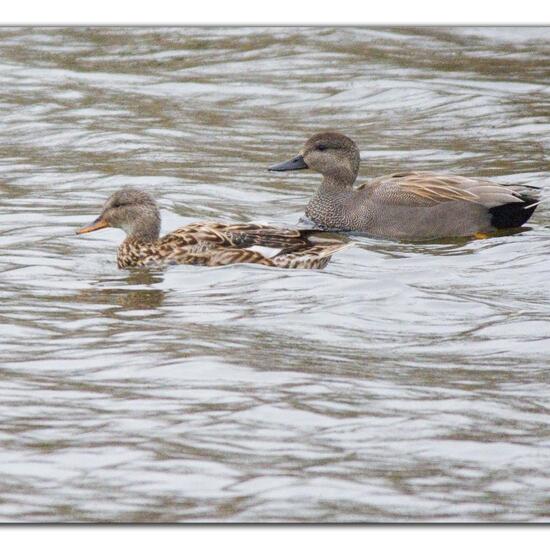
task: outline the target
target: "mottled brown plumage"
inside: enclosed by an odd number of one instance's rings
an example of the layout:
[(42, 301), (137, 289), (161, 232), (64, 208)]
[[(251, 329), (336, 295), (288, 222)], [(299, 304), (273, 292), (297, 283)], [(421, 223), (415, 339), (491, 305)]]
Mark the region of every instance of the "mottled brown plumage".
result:
[(392, 238), (421, 239), (467, 236), (480, 232), (492, 232), (498, 229), (519, 227), (529, 219), (536, 207), (538, 198), (535, 189), (524, 186), (504, 186), (485, 180), (426, 172), (401, 172), (380, 177), (353, 188), (359, 170), (360, 156), (356, 144), (349, 138), (337, 132), (324, 132), (315, 135), (307, 141), (300, 155), (290, 161), (273, 166), (270, 170), (281, 171), (311, 168), (323, 175), (323, 182), (306, 207), (306, 216), (319, 228), (346, 231), (364, 232), (373, 235)]
[[(187, 225), (159, 238), (160, 228), (160, 215), (155, 201), (149, 194), (139, 190), (126, 187), (112, 195), (105, 204), (100, 216), (90, 225), (81, 229), (76, 233), (84, 233), (108, 227), (122, 228), (128, 235), (118, 249), (117, 262), (119, 268), (158, 266), (173, 264), (186, 264), (210, 266), (219, 266), (240, 263), (251, 263), (273, 267), (319, 269), (325, 267), (334, 253), (348, 247), (352, 244), (328, 238), (313, 230), (275, 227), (257, 224), (227, 224), (216, 222), (200, 222)], [(255, 246), (277, 249), (271, 257), (250, 248)]]

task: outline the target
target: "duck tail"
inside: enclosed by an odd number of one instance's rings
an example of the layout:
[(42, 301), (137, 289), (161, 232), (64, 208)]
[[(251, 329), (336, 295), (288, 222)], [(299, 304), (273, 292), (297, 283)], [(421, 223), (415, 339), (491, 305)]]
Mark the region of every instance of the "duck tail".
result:
[(520, 201), (503, 204), (489, 209), (491, 217), (491, 225), (497, 229), (506, 229), (519, 227), (526, 223), (530, 218), (539, 204), (544, 201), (540, 200), (540, 189), (530, 186), (523, 186), (518, 188), (516, 196)]
[(303, 247), (302, 249), (290, 251), (282, 251), (270, 260), (278, 267), (297, 269), (323, 269), (329, 262), (333, 254), (354, 246), (354, 242), (338, 242), (332, 241), (332, 244), (318, 244), (311, 246)]

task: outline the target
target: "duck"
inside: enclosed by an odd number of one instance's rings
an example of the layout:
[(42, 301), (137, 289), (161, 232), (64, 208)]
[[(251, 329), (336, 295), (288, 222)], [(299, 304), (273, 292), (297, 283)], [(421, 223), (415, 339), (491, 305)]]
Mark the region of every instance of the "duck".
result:
[(360, 152), (355, 142), (344, 134), (334, 131), (324, 131), (315, 134), (307, 141), (299, 154), (290, 160), (268, 167), (269, 171), (284, 171), (310, 169), (323, 175), (322, 183), (305, 208), (305, 220), (319, 229), (360, 233), (383, 238), (409, 240), (425, 240), (460, 237), (484, 238), (499, 230), (517, 228), (527, 222), (540, 202), (537, 188), (529, 186), (505, 186), (487, 180), (425, 171), (404, 171), (381, 176), (354, 187), (360, 164)]
[[(93, 222), (75, 231), (80, 235), (111, 227), (123, 229), (127, 236), (118, 249), (117, 264), (120, 269), (139, 267), (160, 267), (171, 264), (187, 264), (207, 266), (221, 266), (233, 264), (256, 264), (272, 267), (285, 268), (322, 269), (327, 265), (333, 254), (352, 246), (353, 242), (344, 242), (335, 238), (329, 238), (315, 230), (298, 228), (281, 228), (261, 224), (247, 223), (233, 224), (217, 222), (194, 222), (160, 237), (161, 216), (156, 201), (150, 194), (142, 190), (127, 186), (111, 195), (104, 204), (100, 214)], [(269, 255), (253, 247), (273, 249)]]

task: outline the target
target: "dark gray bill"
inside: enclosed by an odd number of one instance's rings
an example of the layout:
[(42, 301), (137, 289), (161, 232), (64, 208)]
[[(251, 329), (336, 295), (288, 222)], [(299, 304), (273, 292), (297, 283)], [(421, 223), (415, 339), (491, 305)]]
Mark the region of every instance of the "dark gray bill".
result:
[(294, 158), (288, 161), (277, 164), (272, 166), (268, 168), (268, 171), (286, 171), (303, 169), (307, 169), (308, 165), (306, 164), (302, 155), (299, 155)]

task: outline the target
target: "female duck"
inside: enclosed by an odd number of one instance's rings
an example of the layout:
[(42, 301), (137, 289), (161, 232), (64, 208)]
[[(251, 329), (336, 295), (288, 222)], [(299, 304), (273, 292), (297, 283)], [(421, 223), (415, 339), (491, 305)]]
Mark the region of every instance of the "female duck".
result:
[[(239, 263), (250, 263), (283, 268), (324, 268), (334, 253), (352, 245), (338, 240), (322, 238), (313, 230), (283, 229), (254, 224), (229, 224), (201, 222), (182, 227), (160, 238), (160, 213), (155, 201), (148, 193), (129, 187), (124, 187), (109, 198), (105, 204), (99, 217), (91, 224), (78, 230), (77, 235), (111, 227), (123, 229), (128, 235), (118, 249), (117, 262), (119, 268), (158, 266), (169, 264), (190, 264), (210, 266), (218, 266)], [(249, 249), (254, 246), (282, 249), (269, 256), (254, 250)]]
[(318, 228), (362, 232), (381, 237), (409, 239), (428, 239), (485, 234), (499, 229), (519, 227), (530, 218), (538, 203), (538, 199), (532, 188), (505, 186), (483, 180), (464, 177), (443, 175), (430, 172), (401, 172), (380, 177), (353, 188), (359, 170), (360, 156), (357, 146), (351, 139), (337, 132), (323, 132), (315, 135), (307, 141), (300, 155), (289, 161), (269, 167), (270, 171), (283, 171), (309, 168), (324, 175), (322, 184), (307, 206), (305, 214)]

